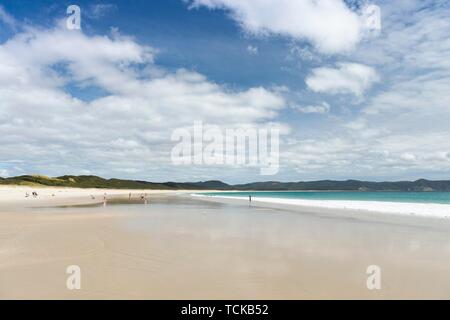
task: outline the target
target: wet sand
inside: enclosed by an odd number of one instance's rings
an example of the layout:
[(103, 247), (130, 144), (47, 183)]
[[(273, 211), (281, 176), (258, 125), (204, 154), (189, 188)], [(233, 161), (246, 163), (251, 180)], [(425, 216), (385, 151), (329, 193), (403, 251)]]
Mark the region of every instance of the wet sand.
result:
[[(134, 204), (115, 204), (112, 200), (107, 206), (42, 208), (0, 209), (0, 299), (7, 299), (271, 299), (385, 299), (450, 298), (450, 230), (444, 225), (439, 226), (383, 222), (328, 214), (322, 215), (305, 208), (273, 208), (262, 206), (250, 206), (246, 203), (206, 201), (185, 196), (151, 195), (150, 203), (145, 205), (136, 200)], [(381, 267), (382, 290), (369, 291), (366, 286), (368, 265), (377, 265)], [(78, 265), (81, 269), (81, 290), (68, 290), (66, 268), (70, 265)]]

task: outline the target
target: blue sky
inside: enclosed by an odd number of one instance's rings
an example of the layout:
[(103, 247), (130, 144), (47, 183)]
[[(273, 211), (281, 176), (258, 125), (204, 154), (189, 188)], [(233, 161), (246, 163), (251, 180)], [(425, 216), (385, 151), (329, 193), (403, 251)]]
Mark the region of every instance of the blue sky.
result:
[[(141, 43), (153, 46), (159, 49), (158, 64), (173, 70), (179, 68), (190, 68), (198, 71), (219, 83), (230, 84), (240, 87), (264, 85), (268, 83), (279, 84), (289, 83), (293, 85), (302, 82), (302, 76), (291, 70), (299, 62), (286, 60), (286, 51), (288, 51), (290, 42), (285, 39), (277, 39), (257, 38), (246, 35), (224, 12), (204, 9), (188, 10), (185, 2), (178, 0), (154, 1), (135, 0), (131, 1), (110, 1), (106, 2), (78, 1), (77, 4), (85, 11), (92, 11), (95, 5), (105, 5), (100, 14), (89, 13), (83, 14), (83, 29), (88, 34), (108, 34), (111, 27), (116, 27), (125, 34), (134, 36)], [(29, 20), (34, 24), (52, 26), (56, 19), (61, 19), (72, 1), (3, 1), (3, 7), (20, 19)], [(247, 49), (249, 45), (258, 47), (258, 55), (249, 55)], [(282, 66), (288, 70), (281, 71)]]
[[(450, 134), (447, 123), (450, 118), (450, 59), (447, 54), (450, 47), (450, 1), (373, 1), (309, 0), (249, 1), (245, 0), (85, 1), (2, 1), (0, 8), (0, 106), (0, 176), (39, 173), (55, 176), (66, 174), (93, 174), (111, 177), (143, 179), (155, 181), (220, 179), (230, 182), (273, 180), (350, 179), (390, 180), (423, 178), (450, 179)], [(277, 125), (283, 132), (280, 144), (280, 170), (275, 176), (262, 176), (258, 168), (215, 165), (174, 166), (170, 161), (171, 135), (174, 130), (191, 126), (196, 121), (229, 128), (240, 126), (263, 127)], [(67, 7), (76, 3), (81, 9), (81, 30), (69, 31), (64, 27)], [(375, 30), (366, 24), (365, 11), (372, 4), (381, 9), (381, 30)]]

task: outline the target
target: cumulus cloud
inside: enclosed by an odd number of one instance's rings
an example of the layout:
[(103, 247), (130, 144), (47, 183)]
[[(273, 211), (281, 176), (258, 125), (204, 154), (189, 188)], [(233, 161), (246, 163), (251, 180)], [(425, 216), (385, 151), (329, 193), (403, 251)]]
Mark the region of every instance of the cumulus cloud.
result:
[(324, 114), (329, 112), (330, 110), (330, 106), (328, 103), (324, 102), (322, 104), (318, 105), (298, 106), (294, 106), (294, 109), (299, 112), (301, 113), (310, 114), (315, 113), (320, 114)]
[[(261, 179), (246, 171), (226, 170), (222, 167), (174, 167), (170, 165), (171, 134), (174, 128), (191, 126), (195, 120), (202, 120), (205, 124), (258, 126), (273, 123), (279, 124), (285, 117), (280, 114), (293, 92), (279, 83), (270, 89), (259, 87), (240, 89), (217, 84), (200, 73), (184, 69), (169, 72), (157, 64), (157, 48), (145, 46), (116, 32), (110, 36), (89, 36), (77, 31), (68, 31), (58, 26), (50, 29), (29, 28), (0, 44), (0, 150), (1, 176), (30, 173), (65, 174), (94, 174), (155, 180), (194, 180), (214, 177), (230, 181)], [(300, 180), (323, 178), (372, 178), (377, 179), (448, 178), (450, 173), (450, 132), (448, 124), (450, 117), (450, 64), (448, 56), (450, 49), (450, 9), (447, 3), (431, 7), (432, 1), (404, 1), (400, 3), (380, 0), (384, 15), (383, 30), (377, 39), (359, 44), (353, 52), (338, 58), (354, 63), (337, 63), (323, 55), (316, 61), (313, 48), (292, 53), (304, 59), (306, 68), (328, 60), (331, 65), (321, 68), (314, 68), (306, 79), (308, 89), (303, 94), (317, 96), (317, 102), (303, 103), (296, 99), (298, 112), (329, 112), (329, 108), (321, 102), (329, 99), (322, 94), (338, 94), (332, 104), (337, 109), (333, 116), (311, 118), (300, 115), (292, 120), (297, 126), (281, 144), (280, 175), (275, 179)], [(286, 18), (286, 30), (270, 23), (271, 16), (261, 20), (252, 8), (242, 9), (240, 3), (259, 8), (263, 2), (250, 1), (198, 0), (197, 6), (226, 9), (247, 31), (260, 34), (279, 34), (294, 38), (310, 40), (318, 48), (326, 48), (327, 37), (318, 40), (302, 31), (297, 35), (289, 31), (291, 20)], [(347, 94), (365, 98), (358, 109), (353, 109), (347, 114), (338, 114), (339, 106), (347, 102)], [(256, 24), (253, 30), (245, 23), (254, 11)], [(294, 5), (303, 1), (278, 2), (279, 6)], [(96, 95), (84, 95), (83, 90), (96, 91)], [(274, 9), (274, 17), (280, 17), (278, 9)], [(383, 80), (374, 90), (374, 83)]]
[[(22, 166), (29, 172), (40, 172), (48, 174), (81, 173), (92, 172), (109, 176), (131, 175), (152, 180), (167, 180), (175, 174), (171, 171), (170, 152), (173, 144), (170, 140), (172, 130), (179, 127), (192, 125), (197, 119), (207, 123), (233, 127), (242, 124), (251, 125), (271, 122), (285, 105), (285, 101), (279, 94), (261, 87), (255, 87), (244, 90), (232, 90), (208, 80), (203, 74), (183, 69), (172, 72), (164, 71), (156, 73), (148, 71), (155, 67), (155, 49), (138, 43), (131, 38), (115, 33), (111, 36), (91, 36), (76, 30), (69, 30), (60, 25), (50, 29), (28, 27), (26, 31), (15, 35), (0, 45), (0, 161), (19, 158), (25, 162), (11, 169), (10, 173), (20, 172)], [(96, 92), (93, 98), (83, 98), (82, 91), (87, 88)]]
[[(383, 6), (385, 30), (376, 41), (363, 44), (351, 57), (356, 60), (377, 66), (377, 73), (382, 74), (383, 84), (375, 91), (365, 90), (366, 102), (361, 104), (361, 108), (353, 111), (351, 119), (340, 118), (324, 127), (311, 139), (301, 135), (284, 155), (302, 176), (312, 178), (327, 178), (331, 175), (344, 178), (353, 177), (361, 177), (386, 180), (423, 178), (440, 179), (448, 179), (450, 172), (450, 131), (448, 125), (450, 114), (449, 104), (450, 96), (450, 66), (448, 56), (450, 45), (448, 38), (450, 31), (450, 8), (448, 4), (438, 7), (431, 5), (433, 1), (408, 1), (401, 4), (385, 1)], [(356, 93), (364, 90), (352, 90)]]
[(352, 50), (361, 39), (365, 25), (361, 16), (347, 7), (343, 0), (305, 0), (299, 1), (283, 0), (187, 0), (191, 8), (206, 7), (212, 9), (223, 9), (228, 11), (233, 19), (247, 32), (258, 35), (280, 35), (299, 40), (308, 40), (321, 52), (326, 53), (337, 53)]
[(373, 68), (362, 64), (354, 63), (338, 63), (335, 68), (324, 67), (313, 69), (310, 75), (306, 79), (306, 83), (308, 88), (316, 92), (335, 94), (353, 94), (356, 96), (361, 97), (366, 90), (370, 89), (373, 84), (379, 80), (379, 76)]

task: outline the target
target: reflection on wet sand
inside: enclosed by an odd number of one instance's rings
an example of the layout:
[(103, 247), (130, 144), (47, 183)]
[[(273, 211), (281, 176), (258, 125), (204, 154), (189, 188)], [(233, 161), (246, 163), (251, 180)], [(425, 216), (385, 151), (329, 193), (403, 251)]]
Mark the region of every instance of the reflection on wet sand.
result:
[[(234, 299), (385, 298), (450, 298), (450, 232), (434, 228), (403, 225), (317, 215), (312, 213), (229, 203), (210, 202), (179, 196), (152, 196), (146, 206), (139, 200), (110, 199), (106, 206), (31, 209), (27, 212), (0, 214), (0, 298), (108, 298), (191, 299), (201, 298)], [(67, 265), (79, 265), (82, 272), (82, 289), (70, 291), (65, 287)], [(367, 290), (367, 268), (370, 264), (381, 267), (382, 290)]]

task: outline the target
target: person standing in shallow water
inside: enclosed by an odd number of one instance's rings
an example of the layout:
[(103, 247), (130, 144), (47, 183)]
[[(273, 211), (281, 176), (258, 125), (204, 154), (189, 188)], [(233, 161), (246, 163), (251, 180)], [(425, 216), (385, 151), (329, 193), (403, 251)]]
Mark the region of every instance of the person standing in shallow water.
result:
[(249, 196), (249, 202), (251, 203), (252, 202), (252, 198), (250, 194)]

